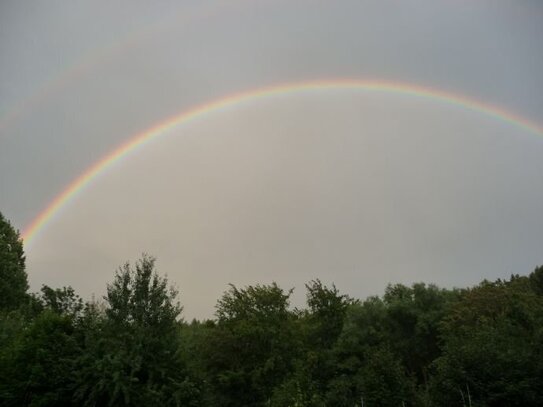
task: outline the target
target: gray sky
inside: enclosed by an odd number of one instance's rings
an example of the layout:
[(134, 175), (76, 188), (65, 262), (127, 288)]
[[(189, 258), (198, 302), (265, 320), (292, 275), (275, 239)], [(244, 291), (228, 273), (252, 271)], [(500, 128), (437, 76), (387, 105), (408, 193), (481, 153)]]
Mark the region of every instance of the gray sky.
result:
[[(543, 261), (543, 137), (482, 114), (432, 100), (385, 93), (329, 90), (278, 96), (233, 107), (179, 127), (116, 164), (74, 198), (26, 250), (30, 287), (71, 285), (85, 298), (102, 295), (116, 268), (126, 260), (136, 260), (143, 251), (158, 256), (158, 268), (179, 287), (186, 318), (211, 316), (215, 302), (229, 282), (238, 285), (277, 282), (286, 288), (295, 287), (294, 305), (303, 304), (304, 283), (314, 278), (336, 283), (340, 290), (357, 297), (380, 293), (388, 282), (430, 281), (446, 286), (462, 286), (515, 273), (527, 273)], [(538, 123), (543, 123), (543, 5), (538, 1), (235, 1), (218, 3), (209, 1), (26, 2), (5, 0), (0, 3), (0, 211), (22, 230), (66, 185), (104, 155), (135, 134), (193, 106), (237, 92), (280, 83), (337, 78), (378, 79), (410, 83), (460, 94), (493, 104)]]

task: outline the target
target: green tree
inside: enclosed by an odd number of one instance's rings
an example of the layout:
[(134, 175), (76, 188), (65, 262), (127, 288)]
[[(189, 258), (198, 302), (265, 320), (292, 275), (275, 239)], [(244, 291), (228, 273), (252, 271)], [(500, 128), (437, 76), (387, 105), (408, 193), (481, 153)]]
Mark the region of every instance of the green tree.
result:
[(17, 309), (26, 302), (27, 298), (28, 283), (25, 268), (25, 259), (22, 240), (20, 239), (18, 231), (13, 228), (8, 220), (0, 212), (0, 310), (10, 310)]
[(510, 281), (483, 282), (479, 286), (463, 291), (462, 296), (444, 320), (442, 325), (443, 353), (434, 363), (435, 373), (432, 382), (433, 398), (438, 405), (467, 405), (470, 399), (473, 406), (540, 406), (543, 399), (543, 312), (543, 298), (534, 292), (526, 277), (513, 276)]
[(75, 334), (74, 322), (71, 317), (57, 314), (47, 309), (39, 315), (32, 323), (16, 333), (17, 336), (8, 349), (9, 353), (2, 358), (0, 394), (1, 404), (7, 406), (19, 406), (46, 407), (67, 406), (78, 405), (73, 402), (73, 391), (74, 387), (73, 374), (80, 351), (80, 347)]
[(317, 279), (306, 284), (308, 309), (307, 320), (309, 327), (309, 339), (314, 341), (314, 346), (323, 349), (329, 349), (334, 345), (342, 330), (347, 308), (351, 300), (345, 295), (341, 295), (334, 285), (330, 288), (323, 285), (321, 281)]
[(48, 309), (60, 315), (68, 315), (74, 317), (78, 316), (84, 308), (82, 299), (77, 295), (71, 286), (54, 289), (44, 284), (41, 289), (41, 294), (39, 300), (44, 309)]
[(352, 300), (341, 294), (333, 284), (331, 288), (324, 286), (321, 281), (317, 279), (306, 284), (308, 309), (300, 312), (297, 319), (295, 332), (299, 334), (299, 355), (294, 364), (293, 372), (274, 394), (273, 403), (278, 406), (288, 406), (292, 405), (305, 406), (323, 406), (325, 393), (328, 385), (335, 376), (336, 372), (332, 349), (342, 331), (347, 309)]
[(96, 308), (88, 307), (83, 319), (87, 327), (92, 327), (85, 337), (86, 351), (79, 362), (77, 397), (81, 403), (90, 406), (98, 405), (133, 406), (152, 405), (175, 406), (181, 405), (185, 406), (196, 405), (198, 396), (197, 388), (188, 377), (184, 363), (180, 356), (179, 336), (181, 307), (176, 300), (177, 291), (169, 286), (166, 278), (159, 277), (154, 268), (155, 259), (146, 255), (132, 268), (128, 263), (119, 269), (112, 284), (107, 286), (106, 305), (104, 313), (97, 312)]
[(413, 389), (413, 381), (402, 364), (401, 359), (395, 354), (392, 344), (393, 340), (390, 335), (387, 304), (379, 298), (371, 297), (362, 303), (355, 303), (349, 306), (342, 333), (334, 347), (334, 359), (333, 364), (336, 369), (334, 378), (328, 383), (326, 397), (326, 405), (338, 406), (349, 405), (359, 405), (362, 396), (368, 405), (383, 406), (397, 406), (414, 398)]
[(294, 344), (295, 337), (292, 328), (293, 315), (288, 309), (290, 295), (292, 290), (286, 293), (274, 283), (270, 285), (257, 285), (239, 289), (232, 285), (217, 303), (217, 325), (206, 339), (206, 343), (204, 357), (207, 363), (207, 374), (211, 381), (215, 394), (213, 404), (223, 406), (263, 406), (270, 401), (274, 390), (284, 379), (291, 370), (294, 357), (297, 348)]
[(216, 324), (214, 320), (205, 320), (203, 321), (193, 320), (190, 324), (184, 323), (179, 332), (181, 344), (181, 357), (186, 363), (190, 375), (198, 385), (200, 390), (200, 405), (205, 406), (213, 405), (214, 396), (212, 387), (213, 381), (207, 375), (208, 360), (203, 356), (208, 354), (206, 344), (208, 343), (208, 339), (216, 328)]
[(540, 267), (536, 267), (534, 271), (528, 276), (529, 280), (532, 290), (538, 295), (543, 296), (543, 266), (538, 266)]
[(427, 285), (423, 283), (416, 283), (409, 287), (399, 284), (387, 286), (383, 299), (386, 309), (386, 328), (388, 339), (391, 349), (404, 366), (407, 372), (415, 378), (420, 387), (422, 393), (426, 394), (429, 377), (428, 368), (434, 359), (440, 355), (439, 340), (439, 327), (442, 320), (447, 313), (449, 308), (459, 294), (455, 291), (441, 289), (434, 285)]

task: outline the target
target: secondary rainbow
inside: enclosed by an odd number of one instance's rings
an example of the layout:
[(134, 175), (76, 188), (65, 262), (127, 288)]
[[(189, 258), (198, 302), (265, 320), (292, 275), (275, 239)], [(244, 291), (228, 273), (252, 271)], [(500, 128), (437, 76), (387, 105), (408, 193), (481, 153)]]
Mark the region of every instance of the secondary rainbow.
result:
[(479, 101), (468, 97), (439, 90), (405, 83), (384, 81), (347, 79), (336, 79), (282, 84), (282, 85), (259, 88), (231, 95), (200, 105), (169, 118), (154, 126), (132, 137), (95, 163), (73, 181), (59, 194), (53, 200), (30, 224), (22, 233), (22, 237), (28, 247), (40, 232), (60, 211), (65, 205), (102, 173), (116, 162), (172, 129), (182, 124), (228, 107), (250, 101), (298, 92), (311, 92), (315, 91), (348, 89), (364, 91), (374, 91), (407, 95), (435, 100), (478, 112), (521, 128), (533, 134), (543, 136), (543, 128), (537, 124), (497, 106)]
[(93, 68), (106, 62), (108, 58), (116, 56), (139, 44), (144, 40), (150, 37), (155, 36), (160, 32), (174, 25), (186, 27), (191, 24), (204, 24), (203, 19), (214, 14), (220, 14), (225, 7), (231, 8), (234, 4), (239, 7), (243, 6), (244, 0), (237, 0), (237, 4), (231, 1), (199, 6), (196, 10), (189, 11), (179, 8), (174, 14), (121, 37), (103, 47), (86, 53), (44, 83), (33, 93), (27, 97), (14, 103), (4, 114), (0, 115), (0, 133), (5, 133), (6, 129), (29, 113), (38, 106), (43, 104), (60, 91), (80, 79), (85, 74), (90, 73)]

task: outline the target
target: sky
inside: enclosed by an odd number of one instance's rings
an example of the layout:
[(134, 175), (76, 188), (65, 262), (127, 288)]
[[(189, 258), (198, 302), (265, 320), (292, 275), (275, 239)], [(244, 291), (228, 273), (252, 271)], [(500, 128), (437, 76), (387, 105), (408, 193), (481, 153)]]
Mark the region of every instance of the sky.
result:
[(230, 105), (179, 125), (113, 163), (64, 204), (25, 247), (30, 287), (36, 292), (44, 283), (55, 287), (71, 285), (84, 299), (101, 298), (121, 263), (137, 260), (144, 251), (157, 257), (157, 269), (179, 288), (185, 319), (212, 317), (216, 301), (231, 283), (240, 286), (276, 282), (284, 288), (295, 288), (291, 304), (303, 307), (306, 282), (317, 278), (356, 298), (381, 294), (387, 283), (431, 282), (446, 287), (463, 287), (514, 273), (527, 274), (543, 261), (543, 45), (543, 4), (538, 1), (243, 1), (66, 1), (30, 2), (0, 1), (0, 211), (22, 232), (70, 183), (109, 153), (138, 134), (192, 108), (242, 92), (279, 85), (331, 80), (386, 81), (449, 93), (491, 105), (539, 126), (540, 134), (484, 113), (440, 100), (399, 93), (342, 88), (289, 92)]

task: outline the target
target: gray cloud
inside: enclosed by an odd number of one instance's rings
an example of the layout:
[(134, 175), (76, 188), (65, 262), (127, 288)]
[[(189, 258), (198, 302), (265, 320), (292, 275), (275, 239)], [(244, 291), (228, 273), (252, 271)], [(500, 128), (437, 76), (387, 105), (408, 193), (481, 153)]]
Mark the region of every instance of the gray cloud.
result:
[[(114, 166), (70, 203), (27, 250), (29, 276), (35, 290), (41, 284), (71, 284), (85, 296), (102, 292), (117, 265), (146, 251), (159, 256), (159, 266), (181, 288), (187, 316), (208, 316), (226, 283), (246, 284), (276, 280), (287, 287), (297, 286), (296, 302), (303, 301), (303, 282), (318, 277), (356, 296), (378, 293), (388, 281), (433, 281), (446, 285), (464, 285), (517, 272), (527, 272), (541, 260), (543, 188), (541, 184), (543, 140), (519, 128), (461, 108), (406, 96), (324, 90), (314, 95), (291, 95), (236, 107), (183, 126)], [(0, 7), (0, 116), (31, 97), (62, 71), (87, 55), (98, 55), (86, 67), (54, 87), (0, 130), (0, 210), (21, 229), (75, 177), (130, 136), (184, 109), (234, 92), (272, 84), (319, 78), (383, 78), (449, 90), (505, 107), (535, 121), (543, 122), (543, 57), (539, 43), (543, 7), (536, 3), (486, 2), (242, 2), (229, 6), (137, 3), (110, 5), (62, 2), (38, 4), (5, 1)], [(117, 42), (124, 45), (101, 52)]]

